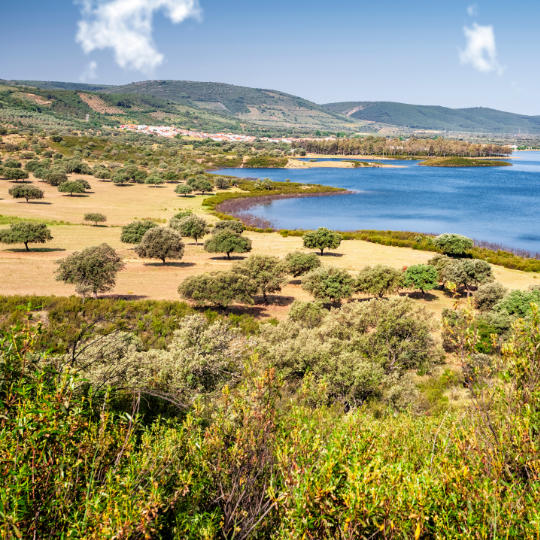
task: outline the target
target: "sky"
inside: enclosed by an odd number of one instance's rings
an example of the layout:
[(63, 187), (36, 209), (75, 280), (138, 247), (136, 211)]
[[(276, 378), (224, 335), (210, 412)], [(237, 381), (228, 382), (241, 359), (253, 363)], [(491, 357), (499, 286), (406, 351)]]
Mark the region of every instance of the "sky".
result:
[(435, 0), (336, 0), (332, 2), (319, 0), (0, 0), (0, 78), (118, 84), (150, 79), (171, 79), (221, 82), (285, 91), (320, 103), (343, 101), (388, 101), (456, 107), (484, 106), (525, 114), (540, 115), (540, 1), (532, 0), (439, 1)]

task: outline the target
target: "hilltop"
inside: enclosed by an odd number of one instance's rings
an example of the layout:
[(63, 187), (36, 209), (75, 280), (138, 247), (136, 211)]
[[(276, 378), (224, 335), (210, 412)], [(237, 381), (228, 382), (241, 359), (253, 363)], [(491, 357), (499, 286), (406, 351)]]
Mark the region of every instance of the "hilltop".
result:
[(502, 134), (540, 134), (540, 116), (528, 116), (481, 107), (455, 109), (439, 106), (412, 105), (403, 103), (391, 102), (342, 102), (323, 105), (326, 110), (334, 114), (341, 114), (351, 119), (385, 124), (413, 130), (426, 130)]

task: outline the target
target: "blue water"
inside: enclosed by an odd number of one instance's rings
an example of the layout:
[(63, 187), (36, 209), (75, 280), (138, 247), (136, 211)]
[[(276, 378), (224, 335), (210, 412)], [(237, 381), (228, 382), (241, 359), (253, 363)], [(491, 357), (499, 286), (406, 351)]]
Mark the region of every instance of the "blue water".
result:
[(275, 227), (293, 229), (310, 229), (322, 226), (343, 231), (362, 229), (399, 230), (433, 233), (452, 232), (466, 235), (475, 239), (535, 253), (540, 253), (540, 152), (516, 152), (512, 167), (462, 168), (435, 168), (419, 166), (417, 161), (384, 160), (384, 163), (399, 165), (404, 168), (369, 168), (349, 169), (331, 168), (309, 169), (226, 169), (218, 172), (241, 177), (269, 178), (276, 181), (289, 179), (293, 182), (313, 183), (346, 188), (355, 193), (346, 195), (310, 198), (282, 199), (251, 208), (249, 213), (272, 223)]

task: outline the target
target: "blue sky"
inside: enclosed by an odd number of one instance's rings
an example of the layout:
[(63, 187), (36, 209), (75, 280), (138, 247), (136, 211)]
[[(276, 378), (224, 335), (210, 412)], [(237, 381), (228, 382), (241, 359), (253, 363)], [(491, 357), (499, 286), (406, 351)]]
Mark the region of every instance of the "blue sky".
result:
[(147, 79), (180, 79), (214, 81), (281, 90), (319, 102), (365, 100), (387, 100), (421, 104), (437, 104), (454, 107), (487, 106), (520, 113), (540, 115), (540, 53), (540, 1), (520, 0), (510, 3), (499, 0), (441, 2), (436, 0), (380, 0), (374, 3), (361, 0), (312, 1), (289, 0), (137, 0), (2, 0), (0, 4), (0, 78), (80, 81), (115, 84)]

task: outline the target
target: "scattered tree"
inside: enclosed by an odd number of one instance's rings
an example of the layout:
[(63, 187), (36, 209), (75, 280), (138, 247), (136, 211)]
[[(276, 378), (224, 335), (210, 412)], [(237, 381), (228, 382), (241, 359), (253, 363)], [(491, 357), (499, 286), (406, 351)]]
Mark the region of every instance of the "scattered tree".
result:
[(121, 241), (124, 243), (133, 244), (137, 244), (140, 242), (147, 231), (158, 226), (157, 224), (153, 222), (148, 220), (142, 221), (135, 221), (123, 227), (122, 226)]
[(167, 259), (179, 260), (182, 259), (184, 252), (184, 244), (179, 233), (170, 228), (160, 227), (156, 227), (150, 229), (145, 233), (140, 242), (135, 249), (136, 253), (143, 258), (160, 259), (164, 265)]
[(296, 251), (288, 254), (285, 258), (285, 262), (287, 267), (288, 273), (294, 277), (298, 277), (322, 265), (318, 256), (312, 253), (304, 253)]
[(286, 271), (285, 266), (278, 258), (270, 256), (256, 255), (252, 255), (245, 260), (235, 264), (232, 269), (233, 272), (256, 284), (258, 293), (263, 295), (264, 303), (268, 302), (267, 294), (270, 293), (280, 291), (285, 281), (285, 275)]
[(467, 253), (474, 245), (472, 240), (464, 236), (456, 234), (445, 233), (436, 237), (433, 241), (436, 246), (446, 255), (457, 257), (461, 257), (467, 254)]
[(324, 253), (324, 249), (333, 249), (338, 248), (342, 240), (342, 236), (340, 234), (325, 228), (320, 228), (315, 231), (310, 231), (304, 234), (303, 239), (305, 247), (312, 249), (319, 249), (322, 256)]
[(99, 246), (91, 247), (86, 249), (81, 252), (76, 252), (58, 262), (59, 266), (56, 275), (57, 280), (76, 285), (76, 291), (80, 294), (84, 296), (91, 292), (96, 298), (98, 293), (109, 291), (115, 286), (117, 273), (125, 266), (121, 259), (114, 249), (104, 243)]
[(0, 242), (8, 244), (23, 243), (25, 246), (26, 251), (30, 251), (28, 244), (31, 243), (45, 243), (53, 238), (50, 231), (44, 223), (22, 222), (10, 224), (10, 229), (0, 231)]
[(209, 228), (207, 222), (202, 218), (195, 215), (190, 215), (181, 220), (171, 220), (171, 227), (175, 228), (183, 237), (193, 238), (198, 245), (198, 239), (203, 237), (208, 232)]
[(357, 277), (355, 288), (359, 292), (376, 295), (381, 298), (386, 294), (397, 292), (401, 286), (402, 278), (401, 273), (397, 270), (391, 267), (382, 265), (378, 265), (371, 267), (369, 266), (360, 271)]
[(29, 176), (27, 172), (19, 168), (10, 168), (6, 166), (2, 170), (2, 176), (8, 180), (12, 180), (16, 181), (28, 179)]
[(192, 193), (193, 189), (192, 187), (186, 184), (178, 184), (175, 189), (175, 193), (176, 193), (185, 197), (190, 194)]
[(449, 259), (447, 262), (438, 258), (437, 263), (441, 269), (439, 272), (439, 276), (443, 283), (453, 283), (458, 287), (463, 288), (469, 296), (471, 287), (476, 287), (482, 284), (493, 281), (493, 276), (491, 266), (485, 261), (477, 259)]
[(226, 307), (234, 302), (249, 304), (253, 304), (253, 297), (256, 293), (257, 287), (253, 282), (245, 279), (242, 275), (231, 272), (214, 272), (216, 273), (201, 274), (189, 277), (184, 280), (178, 289), (179, 294), (184, 298), (195, 302), (200, 305), (213, 305), (222, 307)]
[(214, 179), (214, 184), (216, 188), (221, 189), (227, 189), (231, 187), (230, 181), (226, 178), (219, 176)]
[(162, 185), (165, 183), (165, 179), (159, 176), (155, 175), (151, 175), (146, 178), (144, 182), (148, 185), (155, 187)]
[(35, 200), (44, 198), (44, 192), (36, 186), (30, 185), (18, 185), (9, 189), (9, 194), (15, 199), (24, 198), (28, 203), (30, 199), (31, 200)]
[(474, 301), (475, 307), (481, 311), (490, 311), (496, 304), (502, 300), (507, 293), (507, 289), (497, 282), (493, 282), (491, 283), (485, 283), (478, 288), (474, 295)]
[(62, 193), (69, 193), (69, 196), (73, 196), (74, 193), (80, 194), (85, 193), (85, 187), (81, 182), (77, 181), (68, 181), (63, 183), (58, 186), (58, 191)]
[(51, 169), (46, 171), (43, 177), (44, 181), (50, 185), (56, 187), (68, 181), (68, 177), (66, 173), (62, 170), (55, 169)]
[(303, 280), (302, 287), (316, 298), (331, 303), (338, 304), (344, 299), (352, 296), (354, 287), (354, 281), (351, 275), (347, 271), (333, 267), (326, 268), (323, 267), (310, 271)]
[(230, 259), (230, 253), (245, 253), (251, 251), (251, 241), (247, 238), (230, 230), (224, 229), (215, 232), (204, 244), (204, 248), (207, 252), (214, 253), (225, 253), (228, 259)]
[(415, 289), (419, 289), (424, 296), (426, 291), (434, 289), (438, 284), (438, 272), (434, 266), (423, 264), (409, 266), (404, 273), (403, 278), (403, 286)]
[(86, 221), (93, 222), (95, 227), (98, 223), (102, 223), (106, 222), (106, 217), (104, 214), (100, 213), (88, 213), (84, 215), (84, 220)]
[(215, 225), (215, 230), (220, 230), (227, 229), (232, 231), (238, 234), (242, 234), (243, 231), (244, 233), (245, 227), (244, 225), (240, 220), (224, 220), (218, 221)]

